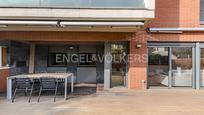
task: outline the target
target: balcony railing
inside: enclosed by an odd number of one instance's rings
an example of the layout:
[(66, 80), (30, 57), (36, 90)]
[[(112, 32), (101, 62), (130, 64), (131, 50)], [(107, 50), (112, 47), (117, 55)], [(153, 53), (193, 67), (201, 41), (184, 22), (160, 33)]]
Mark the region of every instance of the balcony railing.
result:
[(145, 4), (144, 0), (0, 0), (0, 7), (44, 7), (53, 8), (57, 7), (62, 8), (132, 8), (145, 8)]

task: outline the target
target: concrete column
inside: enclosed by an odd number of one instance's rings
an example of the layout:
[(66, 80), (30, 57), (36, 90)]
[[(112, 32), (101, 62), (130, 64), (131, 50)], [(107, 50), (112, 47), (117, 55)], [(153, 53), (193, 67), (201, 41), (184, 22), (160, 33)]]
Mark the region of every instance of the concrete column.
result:
[(34, 73), (35, 57), (35, 44), (31, 44), (30, 47), (30, 52), (29, 65), (29, 73)]
[(196, 49), (195, 53), (196, 51), (195, 56), (195, 85), (196, 83), (195, 87), (196, 89), (200, 89), (200, 47), (199, 43), (196, 43)]
[(105, 57), (104, 58), (104, 89), (109, 89), (111, 86), (111, 75), (112, 77), (111, 73), (112, 75), (111, 69), (112, 71), (112, 64), (111, 49), (111, 43), (109, 42), (105, 42), (104, 53)]

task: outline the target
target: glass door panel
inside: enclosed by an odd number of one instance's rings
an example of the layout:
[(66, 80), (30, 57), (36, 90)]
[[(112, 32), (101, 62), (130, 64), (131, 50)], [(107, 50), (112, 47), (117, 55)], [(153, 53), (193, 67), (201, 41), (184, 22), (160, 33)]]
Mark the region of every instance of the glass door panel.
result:
[(188, 87), (192, 86), (193, 78), (192, 80), (193, 76), (193, 69), (192, 62), (193, 64), (192, 53), (192, 48), (190, 47), (177, 47), (179, 48), (173, 47), (175, 48), (172, 48), (171, 58), (172, 66), (172, 86), (175, 87)]
[[(112, 72), (111, 83), (111, 87), (120, 86), (125, 86), (126, 84), (126, 78), (127, 56), (127, 46), (124, 42), (124, 44), (120, 43), (116, 44), (116, 43), (111, 45), (112, 55)], [(124, 58), (126, 59), (121, 59)]]
[(200, 51), (200, 59), (201, 57), (200, 62), (200, 83), (201, 87), (204, 87), (204, 48), (201, 48)]
[(169, 66), (169, 48), (163, 48), (153, 47), (148, 49), (148, 85), (149, 87), (154, 86), (164, 87), (168, 87), (168, 82), (169, 76), (168, 78)]

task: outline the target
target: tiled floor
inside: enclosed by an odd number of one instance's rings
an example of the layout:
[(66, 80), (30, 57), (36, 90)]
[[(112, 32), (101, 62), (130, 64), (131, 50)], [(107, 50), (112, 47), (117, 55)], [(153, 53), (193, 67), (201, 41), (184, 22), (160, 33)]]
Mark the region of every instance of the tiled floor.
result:
[(63, 97), (58, 97), (56, 102), (54, 103), (52, 97), (42, 97), (40, 103), (36, 103), (36, 97), (33, 98), (31, 103), (27, 103), (27, 98), (23, 97), (18, 97), (15, 103), (11, 103), (7, 101), (1, 97), (0, 100), (0, 115), (204, 115), (204, 90), (197, 91), (190, 89), (174, 89), (170, 90), (166, 89), (153, 89), (145, 91), (139, 91), (129, 90), (122, 88), (114, 88), (109, 91), (99, 92), (95, 94), (79, 96), (75, 96), (66, 101), (63, 100)]

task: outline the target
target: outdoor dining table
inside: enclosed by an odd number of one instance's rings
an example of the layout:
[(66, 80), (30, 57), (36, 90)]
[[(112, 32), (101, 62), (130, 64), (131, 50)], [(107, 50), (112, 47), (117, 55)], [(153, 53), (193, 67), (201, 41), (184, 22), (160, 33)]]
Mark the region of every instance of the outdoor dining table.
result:
[(26, 74), (11, 76), (7, 78), (7, 99), (10, 100), (12, 99), (12, 80), (16, 78), (26, 78), (33, 79), (48, 78), (53, 78), (60, 79), (64, 79), (65, 84), (64, 87), (65, 85), (64, 98), (66, 101), (67, 97), (67, 89), (68, 79), (71, 78), (71, 93), (75, 92), (74, 91), (74, 77), (72, 73), (35, 73), (33, 74)]

